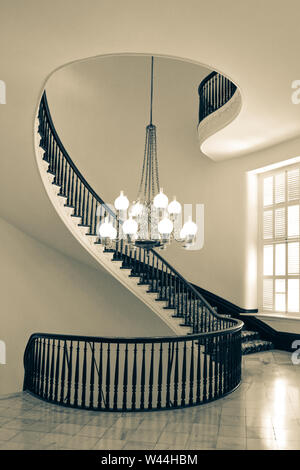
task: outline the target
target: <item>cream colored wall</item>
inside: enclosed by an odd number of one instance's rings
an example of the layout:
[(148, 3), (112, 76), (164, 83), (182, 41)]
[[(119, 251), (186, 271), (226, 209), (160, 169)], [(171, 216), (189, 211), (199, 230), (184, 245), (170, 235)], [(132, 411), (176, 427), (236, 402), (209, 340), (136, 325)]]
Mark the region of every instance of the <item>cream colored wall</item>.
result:
[[(255, 177), (250, 181), (246, 173), (258, 167), (298, 155), (300, 147), (300, 140), (290, 141), (258, 153), (217, 163), (201, 154), (198, 147), (197, 125), (198, 101), (197, 88), (201, 80), (209, 71), (190, 63), (158, 57), (155, 61), (154, 113), (154, 122), (157, 126), (161, 185), (171, 198), (174, 193), (182, 203), (205, 203), (205, 242), (202, 250), (189, 252), (172, 246), (163, 254), (187, 279), (243, 308), (257, 308), (256, 258), (257, 240), (257, 222)], [(54, 123), (63, 142), (75, 162), (93, 187), (106, 202), (112, 202), (122, 188), (131, 200), (135, 197), (141, 168), (144, 146), (145, 126), (148, 122), (149, 58), (118, 56), (77, 63), (62, 69), (53, 75), (46, 87)]]
[(0, 218), (0, 231), (1, 271), (0, 276), (1, 294), (0, 339), (6, 343), (7, 365), (0, 364), (0, 395), (21, 390), (23, 377), (23, 354), (29, 336), (34, 332), (58, 333), (103, 336), (155, 336), (172, 334), (171, 330), (151, 311), (139, 300), (111, 276), (99, 270), (93, 269), (53, 250), (26, 235)]

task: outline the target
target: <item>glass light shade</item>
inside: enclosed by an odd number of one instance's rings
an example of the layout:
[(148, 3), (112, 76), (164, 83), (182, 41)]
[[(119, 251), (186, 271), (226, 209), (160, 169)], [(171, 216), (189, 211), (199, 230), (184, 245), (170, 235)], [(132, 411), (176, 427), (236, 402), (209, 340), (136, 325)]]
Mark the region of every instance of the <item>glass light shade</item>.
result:
[(160, 193), (155, 196), (153, 202), (154, 206), (159, 209), (166, 209), (168, 205), (168, 197), (163, 193), (163, 189), (160, 189)]
[(193, 222), (192, 221), (191, 217), (189, 217), (188, 221), (184, 224), (180, 232), (180, 238), (193, 237), (196, 235), (198, 229), (197, 225)]
[(127, 197), (125, 196), (123, 191), (121, 191), (119, 196), (115, 199), (114, 205), (117, 211), (124, 211), (128, 209), (129, 205), (129, 201)]
[(137, 202), (132, 205), (131, 210), (130, 212), (132, 217), (136, 217), (142, 214), (144, 207), (140, 202)]
[(117, 235), (117, 231), (109, 221), (108, 223), (108, 218), (105, 218), (105, 219), (104, 223), (100, 225), (99, 230), (99, 236), (102, 238), (106, 238), (115, 239)]
[(168, 235), (172, 232), (173, 228), (173, 224), (171, 220), (166, 217), (165, 216), (158, 224), (158, 230), (160, 234), (166, 234)]
[(126, 235), (134, 235), (137, 233), (138, 229), (138, 225), (136, 221), (130, 216), (130, 218), (125, 221), (122, 227), (123, 229), (123, 233)]
[(169, 214), (176, 215), (181, 213), (181, 204), (177, 201), (175, 197), (174, 197), (173, 201), (168, 205), (168, 210)]

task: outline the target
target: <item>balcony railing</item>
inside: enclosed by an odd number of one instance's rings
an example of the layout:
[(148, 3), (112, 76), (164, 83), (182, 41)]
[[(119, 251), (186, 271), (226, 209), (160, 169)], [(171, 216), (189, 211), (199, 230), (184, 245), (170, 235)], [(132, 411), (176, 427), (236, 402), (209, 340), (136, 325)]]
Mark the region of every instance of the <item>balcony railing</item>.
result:
[(36, 333), (31, 336), (27, 345), (24, 357), (25, 376), (24, 389), (49, 402), (71, 407), (94, 410), (119, 411), (154, 410), (183, 407), (202, 404), (222, 397), (236, 388), (241, 381), (241, 334), (242, 322), (237, 322), (236, 326), (224, 330), (187, 336), (142, 338), (106, 338)]
[(237, 88), (235, 84), (225, 77), (216, 72), (213, 72), (205, 78), (200, 84), (198, 89), (199, 99), (199, 123), (205, 119), (208, 116), (219, 109), (227, 103), (233, 96)]

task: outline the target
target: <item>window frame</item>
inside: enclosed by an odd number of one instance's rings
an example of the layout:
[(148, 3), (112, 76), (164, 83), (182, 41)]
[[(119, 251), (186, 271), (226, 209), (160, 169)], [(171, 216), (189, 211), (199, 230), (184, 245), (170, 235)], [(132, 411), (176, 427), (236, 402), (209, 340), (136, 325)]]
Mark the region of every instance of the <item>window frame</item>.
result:
[[(300, 185), (300, 164), (296, 163), (259, 174), (258, 189), (258, 271), (257, 275), (258, 285), (258, 306), (260, 311), (264, 311), (268, 313), (282, 316), (291, 317), (300, 316), (300, 224), (300, 193), (298, 199), (288, 202), (288, 195), (287, 173), (294, 169), (299, 169), (299, 187)], [(298, 311), (288, 311), (288, 280), (297, 279), (299, 283), (299, 307)], [(288, 206), (299, 205), (299, 234), (295, 237), (288, 237)], [(297, 242), (299, 247), (298, 268), (298, 274), (288, 274), (288, 245), (293, 242)], [(275, 310), (275, 298), (276, 292), (275, 287), (276, 279), (285, 279), (285, 310)], [(285, 236), (276, 238), (275, 233), (275, 210), (283, 207), (285, 208)], [(275, 255), (276, 245), (284, 244), (285, 248), (285, 275), (276, 275), (276, 257)], [(285, 173), (285, 198), (284, 202), (276, 203), (275, 194), (275, 179), (277, 174)], [(273, 245), (273, 275), (264, 275), (264, 246)], [(264, 206), (264, 179), (273, 176), (273, 201), (272, 205)], [(267, 309), (264, 305), (264, 279), (273, 279), (272, 303), (273, 309)], [(272, 229), (273, 237), (270, 239), (264, 239), (264, 212), (269, 209), (272, 210)]]

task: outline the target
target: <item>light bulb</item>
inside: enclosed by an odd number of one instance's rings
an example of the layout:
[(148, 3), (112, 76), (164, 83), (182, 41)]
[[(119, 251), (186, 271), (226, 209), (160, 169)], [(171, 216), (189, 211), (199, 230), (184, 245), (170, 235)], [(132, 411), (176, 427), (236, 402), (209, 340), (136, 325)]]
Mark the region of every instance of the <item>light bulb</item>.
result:
[(106, 238), (115, 239), (117, 235), (117, 230), (113, 227), (112, 223), (108, 222), (108, 218), (106, 216), (104, 223), (100, 225), (99, 230), (99, 236), (102, 238)]
[(122, 227), (123, 229), (123, 233), (126, 235), (134, 235), (137, 233), (138, 229), (138, 225), (136, 221), (130, 216), (124, 223)]
[(183, 226), (180, 232), (180, 238), (193, 237), (196, 235), (198, 229), (197, 225), (193, 222), (191, 217), (189, 217), (188, 220)]
[(130, 212), (132, 217), (136, 217), (142, 214), (144, 208), (143, 204), (142, 204), (138, 201), (132, 205)]
[(124, 211), (128, 209), (129, 205), (129, 201), (127, 197), (125, 196), (123, 191), (121, 191), (119, 196), (115, 199), (114, 205), (117, 211)]
[(173, 200), (168, 206), (168, 210), (169, 214), (176, 215), (181, 213), (181, 205), (176, 199), (176, 197), (175, 196)]
[(158, 229), (159, 233), (164, 235), (168, 235), (172, 232), (173, 228), (173, 224), (171, 220), (166, 217), (165, 216), (158, 224)]
[(159, 209), (166, 209), (168, 205), (168, 197), (163, 193), (163, 189), (160, 189), (160, 193), (155, 196), (153, 202), (154, 206)]

